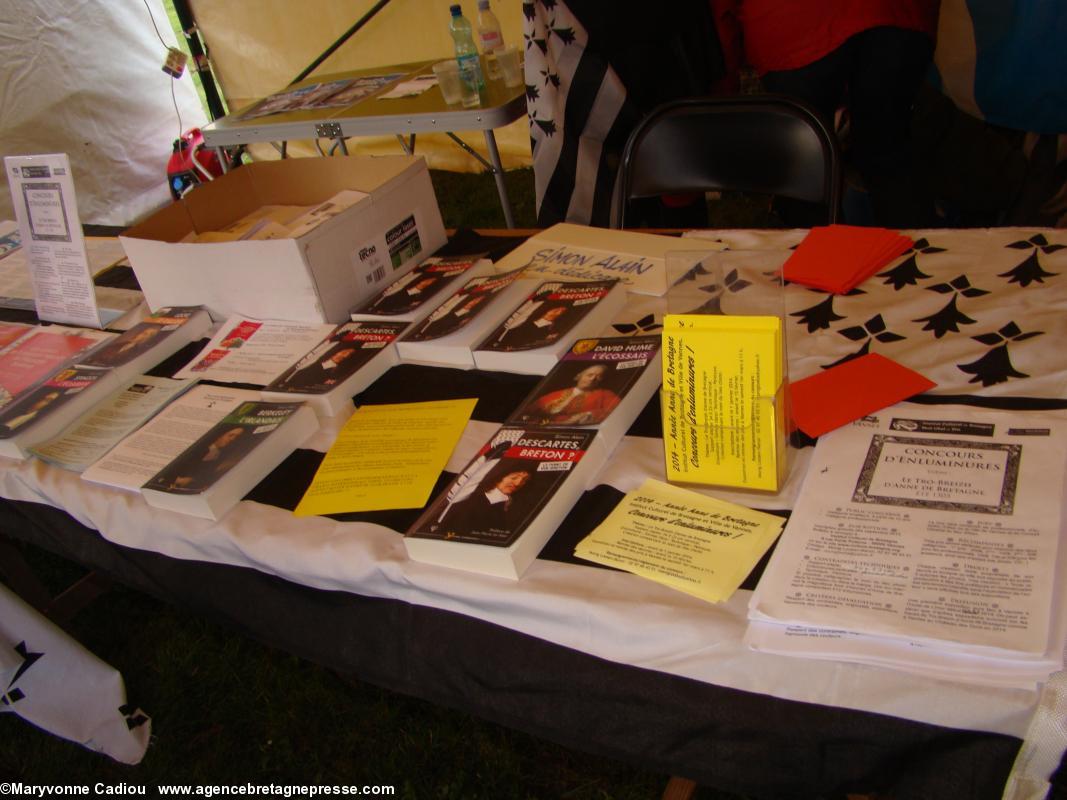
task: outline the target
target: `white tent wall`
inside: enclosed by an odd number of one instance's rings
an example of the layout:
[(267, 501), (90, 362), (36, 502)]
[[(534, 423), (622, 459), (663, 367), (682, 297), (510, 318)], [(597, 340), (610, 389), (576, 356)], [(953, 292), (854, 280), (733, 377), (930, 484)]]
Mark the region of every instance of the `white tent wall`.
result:
[[(230, 110), (235, 112), (253, 101), (284, 88), (375, 5), (377, 0), (316, 0), (298, 5), (286, 0), (194, 0), (189, 4), (204, 40), (217, 79)], [(453, 43), (449, 33), (449, 0), (392, 0), (312, 73), (312, 77), (361, 68), (454, 57)], [(443, 134), (419, 134), (415, 152), (424, 156), (431, 167), (456, 171), (480, 171), (484, 168)], [(524, 118), (495, 133), (505, 169), (531, 165), (528, 121)], [(523, 47), (522, 14), (520, 0), (491, 0), (491, 7), (501, 23), (505, 41)], [(348, 142), (349, 151), (358, 154), (396, 154), (402, 151), (395, 137), (365, 137)], [(255, 158), (278, 158), (278, 154), (267, 144), (250, 148)], [(462, 139), (485, 155), (484, 136), (471, 132)], [(463, 0), (463, 12), (476, 27), (477, 0)], [(290, 146), (289, 154), (304, 155), (316, 153), (310, 145)]]
[[(184, 130), (207, 121), (189, 74), (176, 81), (161, 70), (168, 47), (176, 41), (160, 0), (89, 0), (0, 0), (0, 156), (64, 152), (70, 157), (82, 223), (125, 226), (170, 201), (165, 171), (174, 140)], [(6, 174), (0, 187), (0, 219), (14, 219)]]

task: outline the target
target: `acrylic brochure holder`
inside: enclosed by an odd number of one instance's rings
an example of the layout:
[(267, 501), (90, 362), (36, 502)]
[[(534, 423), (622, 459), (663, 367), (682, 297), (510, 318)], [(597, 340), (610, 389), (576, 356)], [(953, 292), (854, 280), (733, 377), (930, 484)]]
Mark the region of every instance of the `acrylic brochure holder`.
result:
[(754, 262), (747, 271), (732, 263), (725, 269), (723, 254), (717, 251), (676, 251), (667, 253), (668, 290), (663, 335), (663, 380), (661, 394), (666, 475), (670, 482), (721, 486), (777, 493), (786, 480), (790, 459), (787, 431), (787, 362), (784, 332), (785, 306), (779, 263)]

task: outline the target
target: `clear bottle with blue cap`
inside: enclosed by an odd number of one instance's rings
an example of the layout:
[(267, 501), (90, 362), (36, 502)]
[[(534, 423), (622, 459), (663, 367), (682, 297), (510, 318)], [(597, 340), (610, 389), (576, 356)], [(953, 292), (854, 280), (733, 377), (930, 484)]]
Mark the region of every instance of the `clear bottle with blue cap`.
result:
[(463, 15), (460, 4), (452, 4), (450, 8), (451, 16), (449, 28), (454, 42), (456, 57), (460, 70), (461, 79), (477, 93), (485, 88), (485, 82), (482, 72), (471, 24)]

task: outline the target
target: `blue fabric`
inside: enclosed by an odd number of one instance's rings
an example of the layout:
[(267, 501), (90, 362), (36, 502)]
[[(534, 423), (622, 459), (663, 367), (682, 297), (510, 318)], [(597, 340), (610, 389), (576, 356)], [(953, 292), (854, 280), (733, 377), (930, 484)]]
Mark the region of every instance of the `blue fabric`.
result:
[(1062, 0), (967, 0), (975, 37), (977, 55), (974, 67), (974, 98), (985, 120), (994, 124), (1018, 130), (1045, 133), (1067, 132), (1067, 4)]

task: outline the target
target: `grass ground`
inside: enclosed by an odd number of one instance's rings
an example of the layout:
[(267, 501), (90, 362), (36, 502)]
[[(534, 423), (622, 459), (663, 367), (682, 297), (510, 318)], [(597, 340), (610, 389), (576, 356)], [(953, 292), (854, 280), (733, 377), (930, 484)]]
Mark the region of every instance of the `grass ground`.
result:
[[(660, 797), (669, 777), (605, 758), (593, 757), (451, 710), (365, 684), (348, 682), (322, 667), (260, 644), (188, 612), (122, 587), (98, 599), (73, 620), (70, 632), (90, 650), (122, 672), (131, 698), (153, 718), (153, 739), (141, 765), (127, 767), (35, 729), (12, 714), (0, 714), (0, 779), (38, 784), (110, 782), (151, 786), (176, 780), (202, 784), (278, 783), (391, 784), (401, 798), (448, 800), (563, 798), (570, 800), (641, 800)], [(434, 172), (433, 181), (446, 227), (504, 227), (494, 182), (489, 176)], [(80, 576), (79, 567), (35, 548), (20, 547), (54, 593)], [(534, 227), (533, 172), (519, 169), (506, 175), (518, 227)], [(704, 788), (697, 795), (700, 800), (731, 800)]]

